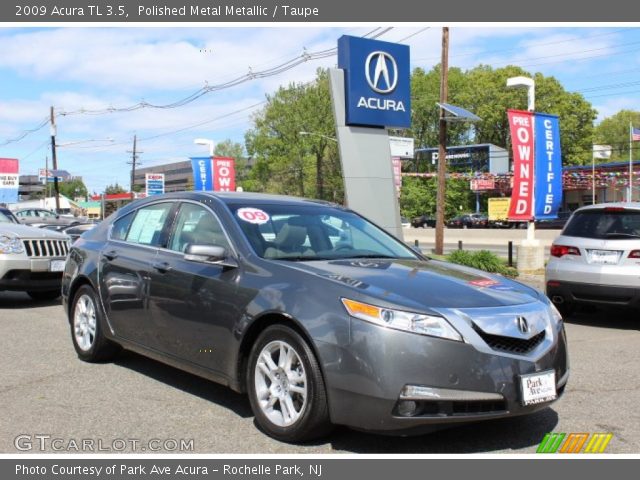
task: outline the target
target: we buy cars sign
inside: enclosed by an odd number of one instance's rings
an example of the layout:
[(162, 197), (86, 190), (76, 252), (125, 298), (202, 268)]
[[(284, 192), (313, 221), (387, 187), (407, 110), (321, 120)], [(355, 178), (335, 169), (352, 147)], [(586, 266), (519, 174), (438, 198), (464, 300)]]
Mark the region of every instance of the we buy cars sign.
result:
[(508, 217), (511, 220), (521, 220), (528, 221), (533, 218), (534, 164), (534, 114), (528, 111), (508, 110), (508, 115), (513, 151), (513, 167), (514, 171), (513, 182), (513, 188)]
[(18, 200), (19, 174), (19, 161), (16, 159), (0, 158), (0, 203), (16, 203)]

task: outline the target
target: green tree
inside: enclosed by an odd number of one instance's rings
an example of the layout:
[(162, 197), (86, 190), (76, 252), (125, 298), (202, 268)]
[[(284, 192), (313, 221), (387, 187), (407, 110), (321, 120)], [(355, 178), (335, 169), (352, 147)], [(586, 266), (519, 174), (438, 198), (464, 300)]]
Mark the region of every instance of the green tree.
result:
[(338, 202), (343, 201), (343, 190), (340, 165), (335, 138), (335, 127), (330, 101), (328, 75), (326, 70), (318, 70), (315, 81), (307, 84), (290, 84), (267, 96), (267, 104), (254, 118), (254, 127), (245, 134), (247, 151), (255, 160), (249, 179), (243, 185), (246, 189), (320, 198)]
[(108, 195), (111, 194), (116, 194), (125, 193), (128, 191), (125, 189), (116, 182), (115, 184), (111, 184), (106, 187), (104, 191), (104, 193)]
[[(640, 128), (640, 112), (631, 110), (622, 110), (614, 115), (606, 118), (595, 128), (594, 143), (599, 144), (612, 145), (612, 156), (611, 160), (629, 160), (629, 128), (630, 122), (635, 128)], [(640, 149), (634, 145), (633, 150), (633, 160), (640, 159)]]
[(68, 198), (73, 199), (77, 197), (85, 197), (88, 195), (88, 191), (83, 181), (79, 178), (73, 178), (73, 179), (66, 181), (59, 182), (58, 186), (60, 194), (61, 194)]
[[(404, 177), (403, 182), (400, 200), (400, 207), (402, 215), (409, 218), (425, 214), (430, 215), (435, 215), (436, 209), (436, 202), (437, 180), (435, 177), (430, 178), (420, 177)], [(464, 179), (447, 179), (447, 187), (445, 193), (446, 202), (445, 211), (445, 218), (451, 218), (461, 213), (473, 211), (475, 208), (475, 193), (470, 190), (469, 185), (469, 181)]]

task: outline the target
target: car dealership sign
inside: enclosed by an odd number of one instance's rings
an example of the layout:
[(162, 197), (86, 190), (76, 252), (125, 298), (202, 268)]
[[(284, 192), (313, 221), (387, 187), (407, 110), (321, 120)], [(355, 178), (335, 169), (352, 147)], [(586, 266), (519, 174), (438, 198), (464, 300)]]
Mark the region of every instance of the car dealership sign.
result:
[(194, 191), (235, 191), (235, 159), (227, 157), (191, 157), (194, 180)]
[(508, 115), (513, 152), (513, 191), (508, 216), (510, 220), (555, 219), (562, 199), (562, 174), (560, 136), (558, 117), (553, 115), (514, 110), (509, 110)]
[(411, 125), (409, 46), (350, 36), (342, 36), (338, 41), (338, 66), (345, 71), (346, 125), (405, 128)]
[(19, 161), (16, 159), (0, 158), (0, 203), (15, 203), (18, 201), (19, 179)]

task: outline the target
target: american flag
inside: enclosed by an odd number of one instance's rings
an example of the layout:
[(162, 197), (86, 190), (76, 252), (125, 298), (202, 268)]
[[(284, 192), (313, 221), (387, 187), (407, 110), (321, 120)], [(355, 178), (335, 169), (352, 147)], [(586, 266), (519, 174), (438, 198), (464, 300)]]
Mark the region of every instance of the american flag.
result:
[(632, 137), (632, 141), (640, 141), (640, 129), (637, 129), (632, 127), (631, 131)]

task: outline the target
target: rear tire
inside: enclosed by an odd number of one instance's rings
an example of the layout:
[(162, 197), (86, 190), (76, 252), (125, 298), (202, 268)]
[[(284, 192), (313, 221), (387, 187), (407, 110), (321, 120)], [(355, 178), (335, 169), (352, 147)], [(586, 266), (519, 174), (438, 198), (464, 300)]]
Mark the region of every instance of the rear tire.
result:
[(103, 332), (104, 319), (97, 296), (93, 288), (88, 285), (82, 285), (75, 294), (71, 310), (70, 327), (73, 344), (79, 358), (87, 362), (99, 362), (112, 360), (120, 349), (119, 345), (106, 338)]
[(39, 301), (51, 301), (56, 299), (60, 297), (61, 293), (59, 289), (54, 290), (38, 291), (29, 291), (25, 292), (34, 300)]
[(277, 324), (269, 327), (262, 332), (254, 344), (250, 354), (247, 375), (247, 389), (257, 425), (266, 433), (277, 440), (288, 442), (308, 441), (326, 435), (332, 428), (329, 417), (326, 389), (319, 365), (313, 352), (303, 337), (294, 330), (284, 325)]

